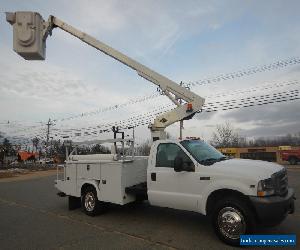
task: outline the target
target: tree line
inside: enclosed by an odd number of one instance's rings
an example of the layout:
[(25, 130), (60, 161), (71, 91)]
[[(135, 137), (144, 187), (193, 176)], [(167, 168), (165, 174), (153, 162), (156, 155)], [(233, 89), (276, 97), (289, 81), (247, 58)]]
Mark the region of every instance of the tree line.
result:
[[(215, 147), (255, 147), (278, 146), (300, 146), (300, 132), (293, 134), (287, 134), (283, 136), (267, 137), (260, 137), (251, 139), (240, 136), (236, 129), (229, 123), (227, 122), (224, 124), (217, 125), (215, 132), (212, 133), (212, 138), (209, 142)], [(48, 143), (35, 137), (31, 140), (33, 149), (38, 152), (40, 157), (46, 157), (59, 156), (63, 161), (65, 158), (65, 147), (63, 141), (57, 140), (52, 140)], [(16, 156), (19, 149), (21, 149), (14, 145), (0, 133), (0, 162), (2, 162), (6, 156)], [(77, 154), (91, 154), (102, 153), (107, 154), (111, 152), (109, 148), (103, 145), (95, 144), (96, 145), (78, 147)], [(149, 155), (151, 146), (150, 140), (148, 140), (135, 146), (135, 155)], [(170, 138), (169, 133), (167, 138)]]
[(230, 123), (226, 122), (225, 124), (217, 125), (216, 131), (213, 133), (212, 138), (210, 142), (213, 146), (218, 147), (262, 147), (271, 146), (275, 147), (280, 146), (300, 146), (300, 132), (293, 134), (287, 134), (282, 136), (266, 137), (251, 138), (251, 139), (240, 136), (237, 131)]

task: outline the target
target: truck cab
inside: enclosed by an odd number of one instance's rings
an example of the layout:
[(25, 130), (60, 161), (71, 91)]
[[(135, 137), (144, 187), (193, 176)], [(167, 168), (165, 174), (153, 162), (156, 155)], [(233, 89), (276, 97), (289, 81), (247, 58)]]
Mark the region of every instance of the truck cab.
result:
[(284, 167), (273, 163), (242, 159), (231, 159), (226, 157), (213, 147), (201, 140), (187, 140), (177, 141), (166, 140), (154, 142), (148, 162), (147, 176), (148, 196), (150, 204), (158, 206), (167, 207), (198, 212), (204, 215), (210, 215), (216, 232), (220, 239), (227, 243), (235, 245), (239, 243), (239, 236), (253, 231), (258, 224), (267, 225), (277, 225), (290, 213), (294, 212), (294, 190), (288, 187), (287, 172)]

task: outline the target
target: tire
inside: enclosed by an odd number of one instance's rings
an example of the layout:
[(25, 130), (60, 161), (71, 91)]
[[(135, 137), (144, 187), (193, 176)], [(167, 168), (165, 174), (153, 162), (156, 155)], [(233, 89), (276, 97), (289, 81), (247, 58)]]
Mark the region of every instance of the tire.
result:
[(225, 197), (217, 202), (212, 214), (212, 223), (216, 234), (219, 238), (221, 240), (227, 244), (235, 246), (240, 246), (240, 234), (251, 234), (255, 227), (256, 222), (254, 214), (250, 208), (245, 200), (241, 197), (229, 196), (231, 197)]
[(296, 165), (297, 163), (297, 158), (293, 157), (292, 156), (289, 160), (290, 165)]
[(94, 187), (90, 186), (88, 186), (84, 191), (81, 200), (81, 205), (84, 213), (90, 216), (94, 216), (104, 211), (105, 210), (105, 206), (103, 202), (98, 201), (97, 194), (97, 193)]

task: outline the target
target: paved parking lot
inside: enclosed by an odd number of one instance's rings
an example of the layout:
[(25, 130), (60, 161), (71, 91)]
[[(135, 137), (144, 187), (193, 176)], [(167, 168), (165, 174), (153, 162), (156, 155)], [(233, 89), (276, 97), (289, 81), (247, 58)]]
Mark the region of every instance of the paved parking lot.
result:
[[(49, 176), (30, 180), (4, 182), (0, 183), (0, 249), (7, 249), (232, 249), (219, 241), (214, 234), (207, 218), (196, 213), (179, 211), (170, 209), (151, 207), (146, 203), (134, 206), (112, 206), (107, 213), (93, 218), (85, 215), (79, 209), (72, 211), (67, 210), (67, 199), (56, 196), (56, 190), (53, 184), (55, 176)], [(300, 232), (300, 201), (296, 200), (296, 213), (291, 215), (278, 227), (258, 230), (260, 234), (297, 234), (299, 240)], [(300, 169), (290, 169), (289, 174), (290, 185), (296, 189), (296, 195), (300, 193)]]

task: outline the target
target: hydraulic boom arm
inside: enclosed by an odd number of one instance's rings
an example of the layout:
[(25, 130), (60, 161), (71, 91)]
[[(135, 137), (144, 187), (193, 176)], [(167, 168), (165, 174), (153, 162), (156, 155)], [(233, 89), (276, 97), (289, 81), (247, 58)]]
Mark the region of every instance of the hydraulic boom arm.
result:
[[(61, 20), (53, 16), (49, 16), (48, 21), (44, 21), (40, 14), (35, 12), (16, 12), (14, 13), (6, 13), (6, 18), (9, 23), (13, 25), (14, 43), (14, 50), (20, 55), (27, 60), (44, 60), (45, 56), (46, 40), (48, 36), (52, 34), (52, 30), (57, 27), (69, 33), (82, 41), (133, 69), (142, 77), (156, 85), (161, 89), (163, 93), (169, 97), (177, 106), (176, 108), (157, 117), (154, 121), (154, 123), (149, 126), (151, 130), (153, 139), (163, 139), (165, 136), (164, 129), (168, 126), (180, 120), (189, 119), (197, 112), (202, 109), (205, 99), (201, 97), (164, 76), (154, 71), (131, 58), (89, 35), (67, 24)], [(183, 105), (177, 101), (178, 97), (184, 101)]]

